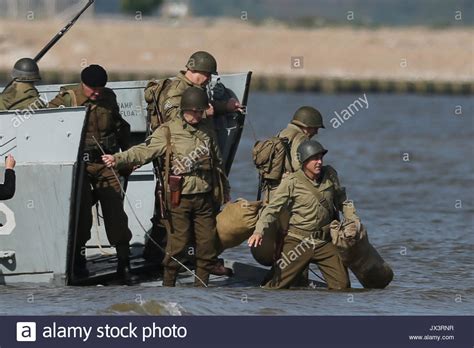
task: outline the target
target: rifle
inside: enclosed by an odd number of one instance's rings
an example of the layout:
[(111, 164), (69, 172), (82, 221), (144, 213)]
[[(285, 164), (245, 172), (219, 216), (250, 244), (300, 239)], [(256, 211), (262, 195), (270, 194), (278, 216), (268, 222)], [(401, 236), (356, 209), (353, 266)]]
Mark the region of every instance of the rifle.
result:
[[(155, 198), (158, 200), (161, 219), (166, 219), (168, 216), (166, 206), (165, 198), (165, 194), (166, 190), (163, 176), (162, 175), (162, 168), (161, 159), (157, 158), (152, 160), (154, 172), (156, 177)], [(155, 111), (157, 114), (158, 120), (160, 125), (163, 124), (163, 119), (161, 114), (159, 111), (158, 102), (155, 93), (153, 93), (153, 99)]]
[[(84, 12), (93, 4), (95, 0), (88, 0), (87, 4), (83, 7), (75, 17), (64, 27), (47, 43), (33, 59), (36, 63), (56, 44), (69, 30), (75, 23)], [(13, 79), (5, 86), (4, 91), (13, 83)]]
[(263, 188), (263, 178), (261, 174), (259, 173), (258, 183), (257, 196), (257, 201), (260, 201), (261, 199)]

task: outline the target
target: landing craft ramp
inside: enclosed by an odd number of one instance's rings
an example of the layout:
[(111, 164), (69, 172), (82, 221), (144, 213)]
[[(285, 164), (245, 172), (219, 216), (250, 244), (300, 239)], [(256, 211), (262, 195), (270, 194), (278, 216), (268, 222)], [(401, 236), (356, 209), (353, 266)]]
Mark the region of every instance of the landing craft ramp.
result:
[(0, 203), (0, 211), (2, 227), (0, 227), (0, 284), (15, 282), (48, 282), (65, 283), (68, 244), (72, 221), (70, 217), (74, 209), (74, 189), (76, 166), (83, 125), (85, 117), (85, 107), (62, 110), (41, 110), (32, 115), (21, 117), (14, 112), (0, 112), (0, 154), (2, 158), (9, 153), (13, 154), (18, 162), (15, 168), (17, 185), (14, 198)]
[[(27, 112), (0, 112), (0, 136), (1, 154), (10, 152), (17, 158), (17, 193), (13, 199), (0, 204), (6, 204), (9, 209), (0, 209), (0, 222), (12, 211), (15, 215), (16, 226), (10, 234), (1, 233), (7, 229), (0, 226), (0, 283), (25, 282), (38, 282), (71, 283), (68, 278), (69, 246), (73, 243), (71, 222), (74, 218), (74, 207), (75, 171), (82, 127), (85, 113), (84, 108), (64, 108), (37, 111), (33, 114)], [(154, 208), (154, 178), (151, 163), (138, 169), (130, 176), (127, 191), (129, 203), (125, 203), (125, 210), (129, 218), (129, 226), (133, 235), (131, 243), (137, 246), (131, 250), (134, 256), (132, 266), (143, 268), (146, 264), (139, 254), (145, 239), (145, 230), (151, 230), (151, 219)], [(144, 99), (144, 91), (147, 81), (125, 81), (106, 84), (116, 93), (122, 116), (131, 126), (133, 144), (143, 142), (146, 134), (146, 105)], [(115, 270), (115, 250), (109, 246), (99, 208), (98, 214), (94, 206), (93, 211), (94, 220), (87, 252), (90, 267), (94, 274), (88, 283), (112, 278)], [(231, 113), (214, 118), (217, 135), (227, 173), (229, 172), (239, 143), (245, 119), (245, 114)], [(215, 97), (225, 99), (234, 96), (245, 106), (247, 102), (251, 72), (219, 76), (220, 80), (227, 89), (223, 94), (221, 88), (210, 88)], [(45, 85), (37, 87), (43, 99), (49, 101), (57, 95), (62, 85)], [(31, 209), (24, 208), (30, 199), (37, 204)], [(210, 87), (220, 84), (214, 79)], [(21, 126), (13, 127), (15, 122)]]

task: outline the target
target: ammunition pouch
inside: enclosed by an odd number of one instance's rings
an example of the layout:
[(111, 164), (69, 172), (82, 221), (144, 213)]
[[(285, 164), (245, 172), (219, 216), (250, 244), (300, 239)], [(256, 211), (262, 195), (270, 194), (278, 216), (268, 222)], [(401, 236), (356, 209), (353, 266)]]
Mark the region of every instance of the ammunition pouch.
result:
[(181, 197), (183, 181), (184, 181), (184, 177), (179, 175), (169, 175), (169, 181), (170, 197), (171, 205), (174, 209), (175, 208), (179, 206)]

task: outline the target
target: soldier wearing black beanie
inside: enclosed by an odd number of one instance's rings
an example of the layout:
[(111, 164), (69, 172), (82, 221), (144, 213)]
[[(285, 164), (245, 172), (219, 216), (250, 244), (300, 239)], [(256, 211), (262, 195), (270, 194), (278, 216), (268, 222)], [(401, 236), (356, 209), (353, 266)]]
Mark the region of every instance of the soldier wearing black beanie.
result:
[[(91, 238), (92, 217), (91, 209), (95, 198), (100, 202), (106, 231), (109, 242), (116, 248), (118, 261), (117, 266), (117, 273), (119, 280), (125, 284), (131, 284), (136, 281), (136, 277), (130, 272), (129, 245), (132, 235), (128, 227), (128, 218), (124, 210), (120, 183), (115, 177), (115, 173), (104, 165), (101, 160), (102, 150), (108, 153), (114, 153), (120, 150), (124, 151), (129, 148), (130, 134), (130, 126), (121, 116), (116, 96), (112, 89), (105, 87), (107, 83), (107, 73), (103, 67), (94, 64), (83, 69), (81, 73), (81, 84), (62, 86), (59, 94), (48, 104), (50, 108), (65, 106), (70, 107), (82, 106), (90, 107), (87, 117), (84, 151), (81, 157), (85, 163), (84, 181), (82, 186), (78, 228), (73, 259), (73, 281), (80, 278), (86, 278), (90, 275), (87, 268), (88, 262), (86, 257), (85, 248), (87, 241)], [(126, 171), (120, 175), (130, 175)], [(96, 143), (100, 143), (100, 148)]]
[(106, 70), (99, 65), (93, 64), (82, 70), (81, 75), (81, 81), (86, 85), (93, 88), (104, 87), (108, 80), (108, 76)]

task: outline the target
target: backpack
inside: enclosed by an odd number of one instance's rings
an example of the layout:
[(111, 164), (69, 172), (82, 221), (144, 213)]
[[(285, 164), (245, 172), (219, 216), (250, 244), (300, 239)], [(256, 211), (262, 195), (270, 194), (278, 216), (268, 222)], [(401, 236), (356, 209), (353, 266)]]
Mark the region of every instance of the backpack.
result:
[(284, 173), (289, 170), (293, 171), (291, 163), (290, 145), (287, 137), (282, 138), (275, 136), (262, 141), (257, 141), (254, 146), (252, 151), (253, 155), (253, 160), (256, 167), (262, 180), (267, 181), (273, 181), (280, 182)]
[(160, 98), (163, 92), (172, 80), (169, 79), (165, 79), (161, 80), (151, 80), (147, 85), (145, 89), (145, 101), (148, 103), (147, 108), (147, 131), (154, 131), (161, 123), (162, 115), (161, 117), (162, 112), (160, 106)]

